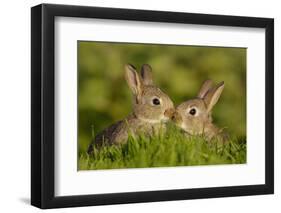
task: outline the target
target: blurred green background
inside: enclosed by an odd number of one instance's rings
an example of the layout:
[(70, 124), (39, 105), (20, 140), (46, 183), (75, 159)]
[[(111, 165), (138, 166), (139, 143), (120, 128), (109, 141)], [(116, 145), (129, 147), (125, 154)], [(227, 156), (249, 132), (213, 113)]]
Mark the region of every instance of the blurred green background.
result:
[(79, 89), (78, 105), (79, 115), (78, 139), (79, 151), (84, 153), (92, 138), (91, 127), (93, 124), (95, 132), (98, 132), (115, 122), (124, 118), (131, 112), (131, 94), (124, 78), (124, 64), (131, 63), (139, 70), (142, 64), (147, 63), (152, 66), (154, 82), (164, 91), (169, 95), (176, 105), (191, 98), (195, 97), (203, 81), (207, 79), (211, 79), (216, 83), (223, 81), (225, 82), (225, 88), (219, 101), (213, 111), (213, 115), (214, 123), (221, 127), (225, 127), (232, 137), (246, 137), (246, 48), (229, 48), (197, 46), (186, 46), (142, 44), (118, 43), (98, 42), (78, 41), (78, 67)]

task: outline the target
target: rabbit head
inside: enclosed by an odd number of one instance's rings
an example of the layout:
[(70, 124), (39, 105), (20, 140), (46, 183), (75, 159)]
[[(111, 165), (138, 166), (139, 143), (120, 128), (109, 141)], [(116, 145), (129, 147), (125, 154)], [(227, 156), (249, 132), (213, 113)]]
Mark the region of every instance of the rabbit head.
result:
[(196, 98), (187, 101), (180, 104), (176, 109), (176, 111), (172, 119), (175, 123), (187, 133), (191, 135), (204, 135), (209, 139), (218, 134), (220, 130), (214, 125), (212, 123), (211, 111), (219, 99), (224, 88), (224, 82), (219, 83), (215, 86), (212, 86), (213, 84), (211, 80), (206, 80), (201, 87), (198, 94)]
[(139, 119), (146, 122), (153, 123), (157, 123), (168, 120), (174, 112), (174, 107), (173, 103), (167, 94), (162, 91), (156, 86), (154, 85), (152, 77), (152, 68), (147, 64), (142, 65), (140, 76), (133, 65), (127, 64), (125, 67), (125, 78), (127, 82), (129, 87), (133, 94), (133, 114)]

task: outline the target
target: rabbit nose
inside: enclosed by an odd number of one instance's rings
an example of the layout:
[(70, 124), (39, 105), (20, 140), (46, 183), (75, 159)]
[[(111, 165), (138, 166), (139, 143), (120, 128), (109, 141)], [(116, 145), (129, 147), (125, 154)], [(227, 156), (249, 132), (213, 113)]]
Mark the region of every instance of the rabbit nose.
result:
[(172, 118), (175, 112), (175, 109), (174, 108), (170, 108), (166, 110), (165, 109), (164, 116), (165, 116), (169, 118)]
[(176, 111), (175, 110), (171, 118), (174, 122), (179, 123), (183, 122), (182, 121), (182, 118), (180, 114)]

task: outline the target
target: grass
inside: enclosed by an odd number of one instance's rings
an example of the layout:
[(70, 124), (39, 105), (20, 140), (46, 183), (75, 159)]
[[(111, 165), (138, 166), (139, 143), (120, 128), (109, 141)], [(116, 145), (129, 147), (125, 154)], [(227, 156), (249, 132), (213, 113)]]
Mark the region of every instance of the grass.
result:
[(89, 155), (85, 152), (80, 152), (79, 155), (78, 170), (84, 170), (109, 169), (132, 168), (161, 167), (187, 166), (204, 165), (227, 164), (241, 164), (246, 163), (246, 139), (232, 139), (227, 143), (223, 144), (219, 142), (206, 142), (202, 137), (195, 137), (187, 138), (175, 127), (171, 126), (168, 129), (167, 133), (152, 138), (140, 137), (137, 139), (130, 136), (127, 143), (119, 146), (104, 146), (98, 150), (94, 150), (94, 154)]

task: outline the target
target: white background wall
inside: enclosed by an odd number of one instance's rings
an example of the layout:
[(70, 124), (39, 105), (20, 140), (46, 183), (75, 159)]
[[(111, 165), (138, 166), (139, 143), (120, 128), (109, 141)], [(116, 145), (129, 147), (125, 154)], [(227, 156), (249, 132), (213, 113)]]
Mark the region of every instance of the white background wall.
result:
[[(27, 1), (1, 1), (0, 21), (1, 25), (0, 40), (0, 90), (1, 94), (0, 115), (0, 130), (1, 134), (0, 151), (0, 212), (38, 212), (39, 210), (29, 205), (30, 189), (30, 7), (42, 3), (41, 1), (33, 0)], [(152, 212), (176, 212), (229, 212), (277, 212), (277, 209), (281, 207), (281, 171), (280, 164), (281, 160), (280, 141), (281, 137), (278, 133), (281, 126), (281, 99), (280, 92), (281, 88), (280, 84), (281, 78), (280, 71), (281, 65), (279, 60), (281, 53), (281, 48), (280, 43), (281, 39), (281, 16), (279, 2), (270, 0), (265, 1), (235, 0), (230, 1), (220, 0), (204, 1), (200, 0), (192, 1), (185, 0), (161, 1), (148, 1), (144, 0), (140, 1), (125, 0), (121, 1), (108, 0), (106, 1), (82, 0), (78, 1), (70, 0), (69, 1), (63, 0), (51, 1), (45, 0), (44, 3), (70, 4), (95, 6), (116, 7), (157, 10), (203, 13), (250, 16), (269, 17), (275, 18), (275, 95), (275, 129), (276, 133), (275, 138), (275, 154), (275, 195), (256, 196), (229, 198), (209, 199), (186, 201), (180, 201), (122, 205), (51, 210), (57, 212), (91, 212), (95, 211), (102, 212)]]

